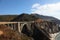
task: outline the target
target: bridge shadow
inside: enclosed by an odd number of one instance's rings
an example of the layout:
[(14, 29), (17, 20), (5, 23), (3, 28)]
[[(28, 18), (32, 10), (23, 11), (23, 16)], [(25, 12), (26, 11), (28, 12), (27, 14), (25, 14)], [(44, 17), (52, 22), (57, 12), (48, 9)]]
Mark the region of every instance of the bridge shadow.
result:
[[(33, 25), (31, 32), (27, 27), (27, 25), (24, 25), (23, 30), (22, 28), (22, 33), (26, 34), (27, 36), (31, 37), (35, 40), (50, 40), (46, 35), (42, 33), (42, 31), (38, 29), (39, 28), (34, 25), (34, 27)], [(32, 33), (33, 31), (33, 35)]]
[(30, 36), (31, 33), (27, 27), (26, 23), (23, 27), (22, 31), (20, 31), (28, 36)]

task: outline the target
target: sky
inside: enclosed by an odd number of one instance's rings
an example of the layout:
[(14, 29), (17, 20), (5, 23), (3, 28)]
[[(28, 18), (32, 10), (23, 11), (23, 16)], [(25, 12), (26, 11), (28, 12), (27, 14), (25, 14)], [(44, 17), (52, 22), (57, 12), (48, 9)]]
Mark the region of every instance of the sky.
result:
[(60, 0), (0, 0), (0, 15), (14, 15), (15, 13), (15, 15), (23, 13), (25, 13), (32, 14), (30, 13), (35, 14), (37, 14), (35, 13), (42, 15), (52, 16), (57, 18), (60, 19)]

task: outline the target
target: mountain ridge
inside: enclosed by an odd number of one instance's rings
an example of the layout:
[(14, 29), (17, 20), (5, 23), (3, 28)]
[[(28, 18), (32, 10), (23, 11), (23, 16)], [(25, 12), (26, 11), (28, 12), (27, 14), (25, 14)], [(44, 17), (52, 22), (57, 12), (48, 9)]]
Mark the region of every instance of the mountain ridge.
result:
[(17, 17), (10, 21), (34, 21), (38, 19), (42, 19), (42, 20), (55, 22), (59, 24), (60, 24), (60, 20), (54, 17), (42, 15), (36, 14), (26, 14), (24, 13), (17, 16)]
[(6, 21), (4, 22), (9, 21), (7, 22), (16, 21), (33, 21), (38, 19), (42, 19), (46, 21), (50, 21), (55, 22), (59, 24), (60, 24), (60, 20), (54, 17), (42, 15), (36, 14), (31, 14), (23, 13), (19, 15), (0, 15), (0, 21), (2, 22)]

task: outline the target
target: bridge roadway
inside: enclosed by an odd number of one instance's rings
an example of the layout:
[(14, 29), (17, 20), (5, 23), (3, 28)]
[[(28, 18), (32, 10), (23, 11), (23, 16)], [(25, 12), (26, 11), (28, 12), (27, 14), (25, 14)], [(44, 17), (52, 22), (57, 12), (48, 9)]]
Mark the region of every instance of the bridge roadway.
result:
[[(27, 27), (30, 31), (31, 29), (31, 27), (34, 22), (35, 21), (30, 21), (32, 22), (0, 22), (0, 26), (2, 24), (8, 26), (6, 27), (11, 27), (11, 29), (16, 30), (21, 33), (22, 29), (23, 29), (24, 25), (27, 25)], [(42, 23), (40, 26), (40, 23), (35, 23), (35, 24), (38, 28), (47, 29), (50, 31), (49, 28), (45, 27), (43, 27), (44, 26), (46, 25), (43, 23), (43, 26), (42, 25)], [(53, 37), (57, 35), (53, 34), (48, 34), (52, 37), (50, 39), (52, 40), (56, 40), (54, 38), (56, 37)], [(49, 38), (49, 37), (44, 31), (40, 29), (45, 35)], [(47, 26), (48, 26), (48, 25), (47, 24)], [(56, 25), (55, 24), (55, 26), (56, 26)], [(58, 30), (58, 29), (57, 28), (57, 30)], [(47, 33), (48, 33), (48, 32), (47, 31)], [(53, 35), (54, 36), (52, 36), (52, 35)]]

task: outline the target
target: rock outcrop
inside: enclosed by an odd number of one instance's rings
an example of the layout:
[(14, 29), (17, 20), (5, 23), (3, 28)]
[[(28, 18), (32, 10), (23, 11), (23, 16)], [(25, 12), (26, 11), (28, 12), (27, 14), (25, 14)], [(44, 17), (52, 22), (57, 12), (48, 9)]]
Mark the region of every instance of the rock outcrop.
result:
[[(22, 31), (22, 33), (26, 34), (27, 36), (31, 37), (35, 40), (50, 40), (49, 37), (50, 39), (50, 35), (48, 34), (53, 33), (55, 33), (59, 31), (58, 28), (57, 24), (54, 22), (45, 21), (41, 19), (36, 20), (34, 23), (30, 24), (32, 25), (27, 27), (27, 25), (24, 25)], [(30, 31), (29, 29), (30, 27)], [(28, 29), (28, 27), (29, 27), (29, 28)]]

